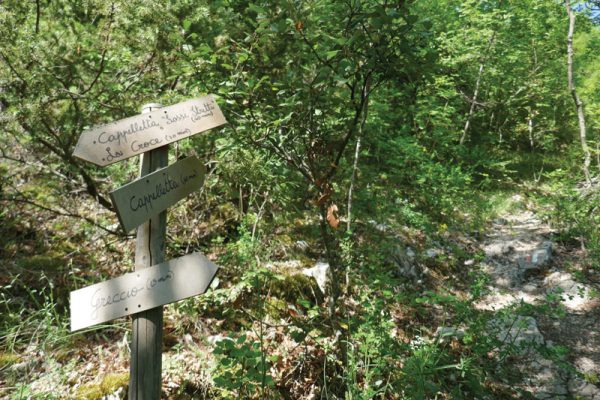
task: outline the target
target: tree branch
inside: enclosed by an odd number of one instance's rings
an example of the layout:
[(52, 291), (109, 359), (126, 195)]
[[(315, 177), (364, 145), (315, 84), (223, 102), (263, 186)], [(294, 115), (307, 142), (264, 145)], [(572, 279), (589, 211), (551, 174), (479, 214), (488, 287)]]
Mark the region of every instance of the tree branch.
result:
[(33, 129), (28, 124), (23, 121), (19, 121), (22, 128), (31, 136), (36, 139), (57, 156), (61, 158), (66, 164), (74, 167), (83, 180), (88, 194), (98, 201), (100, 205), (111, 211), (114, 210), (111, 202), (99, 193), (97, 186), (94, 180), (87, 172), (72, 156), (68, 151), (59, 148), (41, 136), (33, 134)]
[(99, 224), (91, 218), (76, 213), (65, 211), (56, 210), (38, 203), (25, 197), (22, 193), (18, 192), (22, 198), (10, 197), (0, 197), (0, 201), (7, 201), (11, 202), (28, 204), (35, 207), (52, 213), (57, 216), (61, 216), (80, 219), (84, 220), (92, 225), (101, 229), (108, 233), (118, 236), (124, 236), (123, 232), (119, 230), (115, 231), (100, 224)]
[(6, 64), (13, 73), (22, 83), (24, 87), (27, 87), (27, 82), (16, 70), (7, 57), (3, 52), (0, 52), (0, 55)]
[(355, 132), (357, 127), (360, 123), (361, 115), (364, 109), (365, 103), (368, 99), (369, 87), (369, 81), (373, 71), (369, 71), (364, 79), (361, 90), (361, 96), (359, 104), (356, 106), (353, 120), (349, 128), (347, 133), (339, 147), (337, 156), (335, 157), (334, 161), (325, 177), (327, 181), (335, 175), (344, 151)]
[(115, 7), (114, 2), (111, 6), (111, 11), (108, 20), (107, 31), (105, 40), (105, 44), (101, 56), (101, 60), (99, 68), (91, 83), (88, 85), (87, 89), (84, 89), (81, 93), (81, 95), (84, 95), (90, 91), (95, 85), (104, 71), (107, 51), (108, 44), (110, 40), (111, 29), (114, 17), (114, 13)]
[(304, 166), (296, 160), (296, 158), (291, 155), (282, 147), (278, 145), (274, 138), (268, 137), (267, 141), (276, 152), (287, 162), (298, 170), (309, 182), (314, 184), (315, 180), (312, 176), (310, 169)]
[[(320, 63), (326, 66), (330, 69), (335, 73), (336, 71), (334, 67), (328, 61), (323, 59), (318, 53), (308, 39), (304, 34), (302, 30), (300, 30), (300, 34), (303, 40)], [(346, 82), (345, 84), (348, 88), (352, 89), (351, 88), (350, 84)]]
[(36, 0), (36, 16), (35, 29), (35, 33), (37, 34), (39, 33), (40, 21), (41, 10), (40, 7), (40, 0)]

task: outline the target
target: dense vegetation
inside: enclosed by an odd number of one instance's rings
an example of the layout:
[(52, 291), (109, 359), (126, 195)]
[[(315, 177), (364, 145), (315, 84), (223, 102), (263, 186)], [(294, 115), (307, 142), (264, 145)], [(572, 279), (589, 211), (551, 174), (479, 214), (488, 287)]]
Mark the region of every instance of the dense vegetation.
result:
[[(208, 294), (168, 306), (165, 317), (164, 395), (179, 398), (415, 398), (509, 398), (518, 395), (509, 382), (514, 379), (496, 340), (485, 332), (490, 315), (471, 308), (486, 280), (476, 266), (482, 256), (476, 245), (491, 217), (510, 207), (538, 207), (558, 230), (557, 241), (582, 249), (577, 262), (583, 280), (600, 268), (600, 219), (598, 183), (600, 164), (600, 31), (594, 2), (574, 3), (573, 83), (568, 82), (567, 38), (570, 21), (565, 3), (551, 0), (305, 1), (70, 1), (0, 2), (0, 310), (0, 394), (9, 398), (64, 396), (98, 398), (127, 384), (129, 322), (122, 320), (74, 334), (68, 331), (68, 292), (132, 270), (135, 237), (122, 233), (107, 193), (137, 177), (137, 158), (100, 168), (71, 156), (83, 129), (136, 114), (149, 101), (167, 105), (212, 92), (228, 120), (228, 125), (172, 145), (171, 162), (184, 155), (198, 155), (209, 168), (204, 187), (169, 211), (168, 259), (199, 250), (223, 267)], [(446, 322), (466, 327), (467, 336), (462, 342), (429, 341), (436, 327)], [(431, 274), (418, 279), (397, 272), (407, 245), (417, 253), (417, 262)], [(331, 266), (326, 294), (300, 271), (320, 261)], [(430, 248), (448, 249), (442, 257), (425, 256)], [(581, 135), (579, 111), (585, 116), (586, 138)], [(527, 199), (516, 206), (510, 200), (515, 192)], [(583, 106), (576, 108), (573, 89)]]

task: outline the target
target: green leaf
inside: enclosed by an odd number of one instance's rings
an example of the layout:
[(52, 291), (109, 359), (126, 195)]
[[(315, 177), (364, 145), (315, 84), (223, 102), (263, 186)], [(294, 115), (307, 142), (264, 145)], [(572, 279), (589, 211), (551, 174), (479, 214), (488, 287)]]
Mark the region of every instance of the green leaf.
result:
[(248, 10), (250, 10), (258, 14), (266, 14), (266, 10), (263, 8), (259, 6), (254, 3), (252, 3), (248, 6)]
[(229, 358), (225, 357), (220, 360), (220, 364), (225, 367), (227, 367), (231, 365), (232, 364), (232, 360)]
[(336, 56), (339, 52), (339, 50), (331, 50), (333, 51), (328, 51), (326, 54), (326, 59), (329, 60), (330, 60)]
[(239, 345), (243, 344), (246, 340), (247, 337), (246, 334), (242, 334), (237, 340), (236, 343)]
[(297, 302), (299, 304), (307, 309), (312, 307), (312, 306), (311, 302), (305, 299), (298, 299)]

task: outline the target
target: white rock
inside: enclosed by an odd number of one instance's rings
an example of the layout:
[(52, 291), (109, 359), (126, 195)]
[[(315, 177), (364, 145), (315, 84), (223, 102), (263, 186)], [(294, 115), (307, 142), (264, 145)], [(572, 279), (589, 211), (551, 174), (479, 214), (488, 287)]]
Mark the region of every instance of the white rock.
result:
[(308, 250), (309, 246), (307, 242), (303, 240), (299, 240), (295, 242), (295, 246), (299, 249), (303, 251), (304, 251)]
[(186, 333), (183, 337), (185, 343), (189, 345), (191, 345), (195, 344), (192, 335), (188, 333)]
[(26, 361), (21, 361), (23, 362), (16, 363), (12, 365), (10, 367), (13, 371), (18, 372), (24, 371), (29, 367), (30, 363)]
[(492, 320), (491, 326), (497, 330), (497, 339), (506, 344), (512, 344), (517, 346), (524, 345), (535, 345), (544, 343), (544, 339), (538, 328), (536, 320), (532, 317), (516, 316), (504, 320), (498, 319)]
[(579, 378), (575, 378), (569, 381), (569, 389), (571, 393), (575, 397), (583, 399), (600, 399), (600, 389), (594, 385)]
[(125, 398), (125, 392), (123, 387), (119, 387), (114, 393), (106, 395), (101, 398), (103, 400), (120, 400), (124, 398)]
[(593, 374), (596, 369), (598, 366), (594, 360), (590, 358), (585, 356), (581, 356), (576, 359), (574, 364), (577, 369), (581, 372), (589, 374)]
[(550, 274), (544, 280), (544, 284), (547, 288), (547, 294), (556, 293), (561, 295), (563, 305), (572, 310), (580, 310), (584, 308), (590, 296), (590, 289), (587, 285), (576, 282), (571, 274), (566, 272), (557, 271)]
[(373, 220), (369, 220), (368, 223), (375, 227), (375, 229), (383, 233), (387, 232), (389, 230), (389, 226), (385, 224), (381, 223), (376, 222), (378, 221)]
[(207, 342), (212, 345), (214, 346), (215, 345), (219, 342), (226, 339), (230, 339), (227, 337), (227, 338), (222, 335), (218, 334), (216, 335), (211, 335), (206, 338)]
[(434, 258), (440, 254), (440, 251), (436, 249), (430, 248), (425, 251), (425, 256), (428, 258)]
[(328, 263), (321, 262), (317, 262), (315, 266), (311, 268), (309, 268), (302, 270), (302, 273), (307, 276), (315, 278), (316, 281), (322, 293), (325, 294), (328, 280), (329, 271), (330, 267)]
[(440, 326), (435, 331), (434, 335), (443, 342), (446, 341), (452, 337), (455, 337), (460, 340), (464, 337), (465, 333), (464, 329), (454, 327), (450, 327)]
[(392, 263), (397, 267), (397, 272), (396, 270), (398, 276), (404, 278), (414, 281), (421, 277), (421, 269), (419, 265), (415, 262), (414, 257), (409, 256), (408, 249), (401, 245), (396, 245), (391, 251), (388, 257), (388, 261)]

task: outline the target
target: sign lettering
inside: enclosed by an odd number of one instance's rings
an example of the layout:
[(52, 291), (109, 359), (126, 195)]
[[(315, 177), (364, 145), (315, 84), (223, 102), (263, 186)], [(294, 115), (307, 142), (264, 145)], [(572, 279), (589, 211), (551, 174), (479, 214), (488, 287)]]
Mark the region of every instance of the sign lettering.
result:
[(197, 157), (188, 157), (127, 184), (109, 194), (116, 209), (122, 228), (127, 232), (143, 223), (151, 217), (167, 208), (202, 186), (205, 173), (205, 167)]
[(165, 145), (227, 123), (213, 96), (209, 95), (204, 97), (187, 101), (110, 123), (94, 127), (82, 133), (76, 146), (73, 155), (101, 166), (108, 165)]
[(70, 293), (71, 331), (75, 331), (87, 327), (184, 299), (193, 296), (204, 293), (210, 284), (217, 271), (218, 267), (200, 253), (192, 254), (127, 274), (111, 280), (86, 287)]

